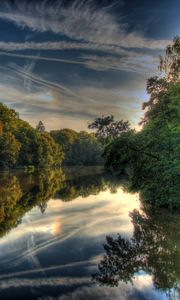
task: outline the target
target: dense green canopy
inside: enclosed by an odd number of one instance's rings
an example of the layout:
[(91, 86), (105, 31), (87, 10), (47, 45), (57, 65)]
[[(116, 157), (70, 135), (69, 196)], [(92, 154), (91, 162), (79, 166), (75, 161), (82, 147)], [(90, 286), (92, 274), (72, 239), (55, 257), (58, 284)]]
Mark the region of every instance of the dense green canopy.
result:
[(103, 165), (104, 161), (102, 157), (103, 149), (103, 148), (102, 144), (99, 138), (94, 134), (90, 134), (85, 131), (77, 132), (71, 129), (63, 129), (61, 130), (55, 130), (50, 133), (53, 138), (54, 138), (55, 142), (61, 145), (65, 154), (65, 158), (63, 164), (71, 166), (76, 165), (84, 165), (88, 166), (93, 165)]
[(52, 137), (46, 131), (42, 132), (34, 129), (26, 122), (20, 119), (18, 114), (12, 109), (7, 108), (4, 104), (0, 104), (0, 168), (7, 168), (27, 166), (43, 167), (50, 166), (57, 166), (61, 164), (63, 157), (63, 153), (62, 149), (59, 145), (55, 143)]
[[(171, 208), (180, 208), (180, 121), (180, 38), (176, 37), (171, 45), (167, 47), (165, 57), (160, 59), (160, 64), (159, 69), (163, 72), (160, 77), (153, 77), (148, 79), (147, 84), (147, 91), (150, 96), (149, 100), (142, 105), (145, 111), (143, 119), (140, 122), (143, 126), (140, 132), (136, 132), (130, 129), (120, 132), (119, 136), (114, 137), (110, 139), (106, 139), (106, 145), (104, 153), (106, 167), (114, 171), (118, 174), (125, 174), (128, 178), (130, 190), (141, 190), (141, 196), (146, 202), (160, 206), (167, 206)], [(104, 124), (105, 130), (107, 126)]]

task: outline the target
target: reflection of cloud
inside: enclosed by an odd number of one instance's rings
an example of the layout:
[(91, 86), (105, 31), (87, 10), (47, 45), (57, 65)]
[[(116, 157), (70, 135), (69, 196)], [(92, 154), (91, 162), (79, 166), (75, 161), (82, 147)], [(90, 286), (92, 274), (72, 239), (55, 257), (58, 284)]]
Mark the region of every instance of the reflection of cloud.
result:
[(134, 286), (121, 282), (118, 287), (110, 288), (105, 286), (101, 287), (95, 286), (89, 286), (77, 288), (75, 291), (62, 295), (58, 297), (45, 297), (39, 299), (41, 300), (76, 300), (83, 299), (90, 300), (94, 299), (101, 300), (137, 300), (141, 299), (148, 300), (157, 300), (161, 299), (162, 300), (167, 298), (160, 292), (153, 290), (151, 276), (147, 275), (142, 275), (144, 276), (139, 277), (140, 287), (138, 284)]
[(35, 243), (34, 236), (32, 233), (27, 240), (27, 247), (29, 254), (27, 257), (28, 260), (31, 265), (32, 266), (40, 268), (40, 263), (33, 250), (35, 247)]
[[(131, 195), (123, 192), (120, 188), (117, 194), (111, 194), (108, 192), (102, 192), (98, 195), (94, 196), (90, 196), (85, 199), (78, 197), (75, 201), (66, 203), (58, 200), (49, 200), (46, 214), (39, 217), (39, 209), (34, 209), (23, 218), (23, 222), (16, 230), (9, 233), (8, 236), (3, 237), (0, 242), (1, 248), (1, 260), (10, 263), (14, 265), (18, 265), (28, 258), (30, 259), (41, 253), (46, 249), (52, 248), (56, 245), (63, 244), (65, 241), (73, 239), (79, 236), (84, 239), (95, 238), (103, 238), (107, 234), (119, 233), (128, 236), (132, 234), (132, 225), (128, 213), (134, 208), (138, 208), (139, 206), (137, 199), (137, 195)], [(27, 248), (27, 245), (33, 236), (33, 244), (31, 243)], [(108, 233), (107, 230), (107, 222), (108, 224)], [(21, 253), (18, 252), (21, 248)]]
[(0, 280), (10, 279), (12, 278), (24, 276), (24, 277), (27, 275), (34, 275), (40, 273), (44, 273), (52, 271), (56, 271), (58, 270), (72, 268), (85, 266), (85, 265), (94, 263), (97, 264), (99, 260), (99, 258), (97, 258), (93, 260), (92, 259), (88, 261), (88, 260), (74, 262), (65, 264), (52, 266), (46, 267), (35, 268), (30, 270), (19, 271), (11, 273), (7, 273), (2, 275), (0, 275)]
[(61, 224), (62, 223), (58, 222), (54, 224), (52, 228), (52, 231), (53, 235), (58, 236), (56, 235), (60, 235), (61, 231)]
[(3, 279), (0, 283), (0, 287), (1, 291), (6, 289), (13, 288), (19, 288), (27, 286), (30, 287), (38, 287), (47, 286), (51, 287), (60, 286), (74, 286), (87, 283), (88, 284), (90, 280), (88, 280), (90, 279), (85, 277), (75, 278), (62, 278), (50, 277), (48, 278), (24, 279), (23, 278), (19, 279), (6, 279), (4, 282)]
[[(22, 219), (22, 223), (0, 240), (2, 268), (5, 265), (15, 266), (33, 257), (40, 258), (41, 266), (34, 264), (31, 270), (21, 268), (12, 273), (5, 273), (0, 276), (0, 288), (2, 292), (10, 288), (15, 288), (20, 289), (24, 287), (36, 288), (49, 287), (71, 287), (71, 292), (61, 295), (56, 298), (49, 298), (45, 297), (40, 299), (65, 300), (93, 299), (114, 300), (130, 300), (134, 299), (137, 300), (141, 297), (146, 300), (157, 300), (159, 295), (154, 291), (152, 291), (152, 280), (151, 276), (144, 274), (136, 275), (133, 282), (134, 286), (120, 282), (118, 288), (99, 287), (95, 285), (91, 285), (91, 276), (87, 277), (87, 273), (91, 274), (97, 266), (97, 262), (102, 254), (104, 248), (98, 249), (103, 243), (106, 234), (114, 234), (119, 233), (126, 236), (131, 236), (133, 229), (129, 215), (129, 211), (139, 207), (138, 199), (138, 195), (129, 194), (124, 192), (121, 187), (116, 194), (112, 194), (108, 191), (84, 198), (78, 197), (74, 202), (63, 202), (57, 199), (55, 200), (51, 199), (48, 203), (46, 213), (42, 215), (38, 208), (34, 208)], [(72, 277), (72, 272), (82, 270), (86, 271), (86, 277)], [(61, 262), (60, 257), (64, 246), (65, 256), (69, 258), (67, 263)], [(33, 241), (26, 250), (26, 245), (29, 235), (33, 237)], [(52, 258), (46, 264), (46, 256), (49, 252)], [(54, 259), (58, 259), (58, 265), (53, 265)], [(63, 271), (64, 269), (68, 277), (63, 277)], [(71, 244), (75, 252), (70, 252)], [(62, 274), (62, 277), (58, 277), (57, 274)], [(57, 258), (56, 258), (58, 248), (59, 253)], [(45, 255), (45, 261), (42, 259)], [(55, 274), (54, 278), (51, 274)]]

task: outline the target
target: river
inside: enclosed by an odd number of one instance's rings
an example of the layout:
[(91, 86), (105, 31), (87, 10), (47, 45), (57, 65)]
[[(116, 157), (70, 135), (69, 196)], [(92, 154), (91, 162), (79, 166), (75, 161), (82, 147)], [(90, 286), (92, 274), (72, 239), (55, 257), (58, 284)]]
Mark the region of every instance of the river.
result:
[(118, 181), (113, 175), (105, 174), (101, 168), (83, 167), (76, 167), (63, 170), (52, 171), (48, 170), (34, 173), (28, 173), (20, 171), (1, 173), (0, 184), (0, 299), (40, 299), (77, 300), (81, 299), (126, 300), (161, 300), (180, 299), (180, 217), (163, 209), (158, 210), (142, 205), (139, 193), (132, 194), (127, 192), (127, 183), (122, 180)]

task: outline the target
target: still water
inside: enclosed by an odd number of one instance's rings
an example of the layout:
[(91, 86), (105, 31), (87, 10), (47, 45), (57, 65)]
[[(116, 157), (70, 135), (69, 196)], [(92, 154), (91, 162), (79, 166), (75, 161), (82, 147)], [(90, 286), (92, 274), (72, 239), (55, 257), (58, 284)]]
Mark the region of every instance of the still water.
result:
[(141, 203), (139, 194), (131, 194), (126, 191), (126, 182), (120, 182), (114, 177), (104, 173), (100, 168), (92, 168), (71, 168), (61, 171), (46, 171), (30, 174), (19, 172), (13, 173), (0, 173), (0, 299), (40, 299), (77, 300), (81, 299), (130, 300), (153, 300), (180, 299), (180, 218), (164, 210), (158, 211), (145, 207)]

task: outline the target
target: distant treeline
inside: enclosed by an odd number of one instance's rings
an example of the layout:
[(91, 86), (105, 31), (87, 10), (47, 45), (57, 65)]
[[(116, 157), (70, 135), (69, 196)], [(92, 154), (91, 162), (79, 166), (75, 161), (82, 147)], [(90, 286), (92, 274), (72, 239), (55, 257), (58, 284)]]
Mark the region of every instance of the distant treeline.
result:
[(100, 139), (93, 133), (89, 133), (85, 131), (77, 132), (71, 129), (64, 129), (60, 130), (55, 130), (50, 132), (50, 134), (53, 138), (56, 143), (62, 146), (63, 151), (65, 155), (64, 157), (63, 164), (68, 166), (81, 165), (91, 166), (96, 165), (103, 165), (104, 161), (102, 156), (103, 152), (103, 146)]
[(3, 104), (0, 104), (0, 169), (27, 167), (29, 168), (58, 167), (62, 165), (103, 165), (103, 157), (102, 159), (103, 146), (95, 134), (90, 134), (84, 131), (79, 133), (70, 129), (65, 129), (49, 132), (51, 133), (46, 132), (43, 123), (40, 121), (38, 125), (35, 129), (26, 122), (20, 119), (18, 113), (14, 110), (9, 108)]

